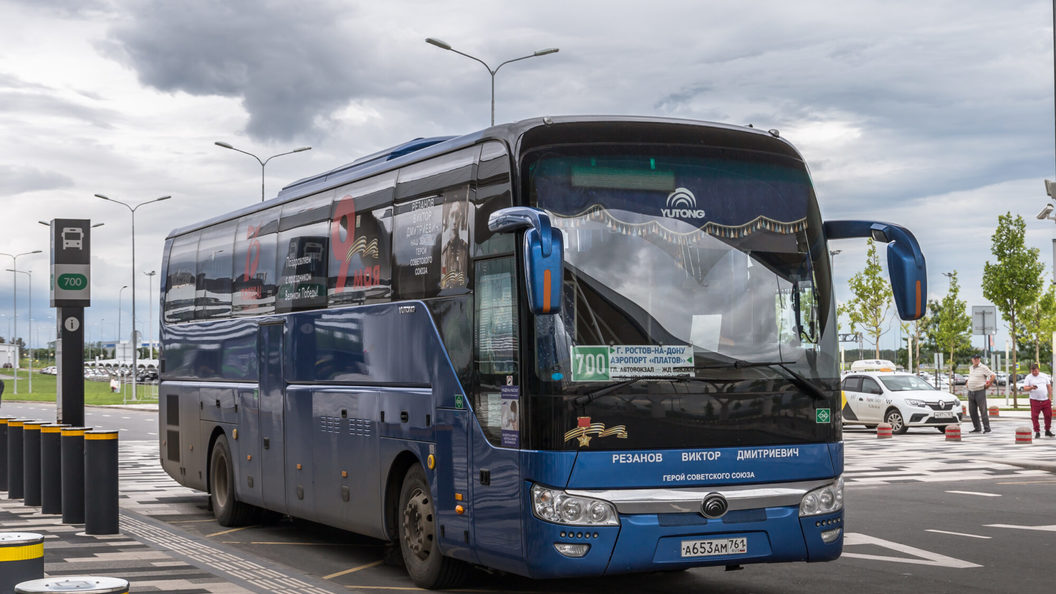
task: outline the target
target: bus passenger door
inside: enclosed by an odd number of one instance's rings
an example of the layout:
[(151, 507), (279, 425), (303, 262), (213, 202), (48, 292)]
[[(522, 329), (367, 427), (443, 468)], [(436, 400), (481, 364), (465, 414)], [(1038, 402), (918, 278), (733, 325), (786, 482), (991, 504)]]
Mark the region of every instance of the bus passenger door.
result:
[(261, 324), (258, 337), (259, 377), (259, 402), (261, 477), (261, 496), (265, 508), (281, 512), (286, 512), (285, 463), (283, 350), (283, 323)]
[(516, 379), (518, 375), (518, 340), (516, 268), (512, 257), (476, 261), (475, 362), (478, 381), (472, 397), (477, 426), (470, 429), (472, 454), (473, 518), (475, 541), (479, 563), (508, 571), (517, 571), (523, 562), (522, 525), (523, 482), (520, 464), (520, 433), (518, 416), (520, 392)]

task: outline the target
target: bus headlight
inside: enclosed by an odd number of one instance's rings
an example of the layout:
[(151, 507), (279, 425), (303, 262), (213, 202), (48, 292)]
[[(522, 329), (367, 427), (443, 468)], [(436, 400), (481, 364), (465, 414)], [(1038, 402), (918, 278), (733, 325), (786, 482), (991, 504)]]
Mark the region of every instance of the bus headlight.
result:
[(844, 482), (842, 476), (833, 483), (813, 490), (804, 495), (801, 501), (799, 513), (800, 517), (817, 515), (835, 512), (843, 509), (843, 498)]
[(619, 525), (617, 513), (613, 505), (603, 500), (571, 495), (561, 490), (548, 488), (537, 484), (532, 487), (533, 514), (542, 520), (558, 524), (588, 526), (614, 526)]

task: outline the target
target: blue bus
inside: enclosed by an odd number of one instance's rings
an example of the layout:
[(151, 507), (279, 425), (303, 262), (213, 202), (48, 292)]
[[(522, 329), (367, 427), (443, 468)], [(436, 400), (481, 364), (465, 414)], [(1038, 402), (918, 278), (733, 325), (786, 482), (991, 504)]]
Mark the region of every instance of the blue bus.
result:
[(902, 319), (918, 319), (926, 301), (925, 260), (913, 235), (895, 224), (867, 221), (823, 221), (802, 156), (775, 131), (659, 118), (547, 117), (493, 127), (461, 137), (421, 138), (288, 185), (275, 199), (171, 232), (165, 243), (162, 279), (160, 449), (163, 468), (182, 485), (208, 492), (219, 524), (239, 525), (263, 509), (323, 523), (391, 542), (416, 585), (428, 588), (451, 587), (475, 565), (538, 579), (838, 558), (843, 546), (843, 454), (836, 315), (828, 253), (830, 240), (865, 236), (886, 244), (894, 298)]

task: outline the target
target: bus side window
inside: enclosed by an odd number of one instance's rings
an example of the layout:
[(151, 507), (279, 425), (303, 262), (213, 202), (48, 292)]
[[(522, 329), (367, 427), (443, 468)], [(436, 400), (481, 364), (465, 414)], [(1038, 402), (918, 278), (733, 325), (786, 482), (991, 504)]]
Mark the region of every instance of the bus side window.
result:
[(196, 270), (199, 236), (198, 232), (174, 238), (170, 251), (165, 283), (166, 289), (164, 299), (164, 319), (166, 323), (175, 323), (193, 320), (195, 315)]
[(391, 298), (392, 290), (391, 248), (392, 242), (392, 205), (396, 174), (391, 172), (339, 188), (335, 191), (329, 223), (329, 274), (327, 289), (329, 305), (354, 304), (385, 302)]
[(476, 189), (473, 199), (473, 258), (513, 253), (516, 234), (505, 232), (493, 233), (488, 228), (488, 219), (493, 212), (512, 206), (512, 190), (510, 170), (510, 157), (504, 145), (498, 142), (490, 142), (483, 145), (477, 168)]
[(277, 282), (276, 265), (276, 253), (278, 222), (278, 209), (271, 209), (260, 213), (255, 213), (239, 220), (234, 243), (232, 312), (234, 316), (264, 314), (273, 312)]
[(401, 300), (465, 294), (471, 285), (468, 270), (470, 237), (472, 178), (480, 148), (476, 146), (407, 166), (400, 171), (396, 191), (393, 252), (394, 258), (393, 278), (395, 292)]
[(515, 267), (513, 257), (502, 257), (488, 260), (478, 260), (475, 265), (476, 293), (474, 319), (476, 326), (474, 359), (479, 382), (479, 389), (472, 394), (474, 411), (482, 428), (490, 441), (496, 444), (502, 444), (502, 404), (503, 388), (515, 382), (518, 372), (518, 330), (515, 276)]
[(329, 224), (332, 192), (325, 192), (283, 205), (279, 225), (276, 268), (278, 272), (275, 306), (277, 313), (322, 308), (326, 306), (327, 265), (329, 261)]
[(197, 256), (195, 311), (195, 319), (228, 318), (231, 312), (232, 268), (234, 236), (237, 227), (233, 224), (226, 224), (204, 230), (198, 245)]

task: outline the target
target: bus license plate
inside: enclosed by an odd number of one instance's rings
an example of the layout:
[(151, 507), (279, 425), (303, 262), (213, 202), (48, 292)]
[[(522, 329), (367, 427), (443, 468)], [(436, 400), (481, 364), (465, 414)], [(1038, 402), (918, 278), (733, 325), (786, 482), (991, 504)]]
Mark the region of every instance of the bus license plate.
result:
[(722, 555), (743, 554), (747, 554), (747, 540), (744, 536), (738, 538), (734, 538), (699, 540), (686, 540), (681, 542), (681, 555), (683, 558), (690, 557), (713, 556)]

